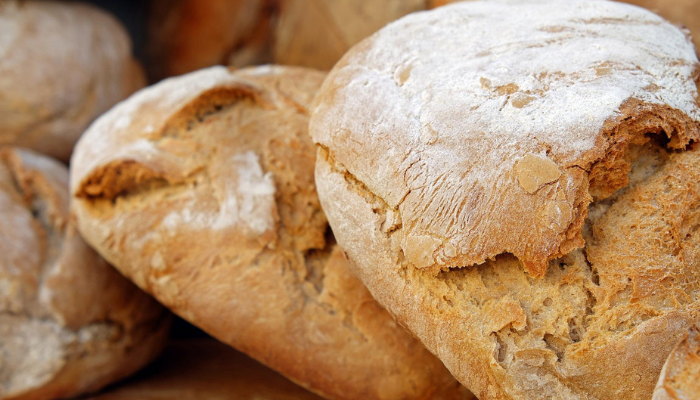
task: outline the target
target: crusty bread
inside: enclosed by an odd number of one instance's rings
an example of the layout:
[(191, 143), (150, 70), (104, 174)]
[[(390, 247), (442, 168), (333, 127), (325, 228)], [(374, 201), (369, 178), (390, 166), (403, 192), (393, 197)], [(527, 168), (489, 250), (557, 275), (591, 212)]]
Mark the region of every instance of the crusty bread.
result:
[(677, 27), (640, 8), (609, 1), (470, 1), (404, 17), (353, 48), (332, 70), (318, 94), (309, 129), (319, 148), (316, 179), (321, 202), (338, 241), (374, 297), (446, 364), (453, 374), (480, 398), (649, 399), (665, 359), (683, 332), (699, 318), (700, 270), (700, 148), (700, 113), (697, 87), (698, 63), (691, 43)]
[(653, 396), (653, 400), (692, 400), (697, 399), (700, 394), (700, 331), (697, 325), (693, 325), (681, 339), (669, 356), (663, 368)]
[(62, 164), (27, 150), (0, 146), (0, 266), (0, 399), (48, 399), (69, 397), (96, 390), (135, 371), (153, 359), (166, 342), (169, 318), (163, 308), (110, 267), (81, 239), (69, 214), (68, 172)]
[(190, 339), (174, 341), (168, 345), (161, 356), (149, 367), (131, 381), (114, 387), (99, 395), (93, 396), (90, 400), (321, 400), (321, 398), (292, 383), (280, 375), (228, 346), (211, 339)]
[(269, 61), (270, 24), (273, 10), (273, 0), (155, 0), (150, 3), (150, 12), (148, 28), (148, 67), (150, 77), (155, 80), (183, 74), (202, 68), (220, 64), (243, 66)]
[(91, 122), (99, 115), (143, 85), (144, 77), (141, 68), (131, 55), (131, 43), (126, 32), (116, 19), (89, 5), (77, 3), (8, 0), (0, 2), (0, 144), (11, 144), (30, 148), (64, 161), (69, 159), (74, 143)]
[(320, 208), (313, 180), (315, 149), (307, 132), (308, 107), (325, 74), (309, 69), (265, 66), (236, 72), (217, 66), (168, 80), (139, 92), (100, 118), (81, 139), (72, 158), (71, 185), (81, 231), (98, 251), (132, 280), (178, 314), (220, 340), (248, 354), (304, 386), (327, 397), (338, 399), (400, 399), (465, 398), (465, 393), (438, 361), (390, 318), (352, 274), (328, 230), (327, 221)]
[[(646, 8), (658, 14), (674, 23), (680, 24), (689, 29), (694, 38), (696, 53), (700, 54), (700, 41), (697, 40), (700, 38), (700, 0), (621, 0), (621, 1)], [(429, 0), (429, 6), (432, 8), (459, 1), (469, 1), (467, 0)]]
[(392, 21), (412, 12), (426, 9), (426, 0), (280, 0), (279, 21), (275, 25), (273, 52), (275, 62), (281, 64), (306, 66), (326, 70), (330, 69), (350, 47)]

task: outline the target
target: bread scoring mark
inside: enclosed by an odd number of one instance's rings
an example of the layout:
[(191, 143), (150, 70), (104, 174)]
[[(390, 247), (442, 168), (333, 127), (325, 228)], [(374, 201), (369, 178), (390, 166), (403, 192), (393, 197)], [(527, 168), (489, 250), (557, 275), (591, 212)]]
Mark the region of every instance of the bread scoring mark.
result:
[(532, 154), (529, 154), (519, 160), (515, 165), (515, 171), (519, 185), (525, 191), (530, 194), (535, 194), (542, 186), (556, 181), (561, 177), (562, 173), (558, 166), (554, 162), (549, 159)]

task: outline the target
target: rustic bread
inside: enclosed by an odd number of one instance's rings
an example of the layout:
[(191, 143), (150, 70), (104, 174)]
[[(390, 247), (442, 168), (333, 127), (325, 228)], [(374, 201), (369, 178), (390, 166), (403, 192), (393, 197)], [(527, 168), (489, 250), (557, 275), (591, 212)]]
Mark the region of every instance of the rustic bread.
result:
[(334, 67), (317, 95), (309, 130), (318, 147), (316, 181), (321, 201), (339, 244), (375, 298), (447, 365), (452, 373), (481, 399), (588, 398), (650, 398), (663, 363), (680, 336), (699, 318), (700, 270), (700, 148), (700, 115), (697, 85), (698, 63), (692, 45), (681, 30), (646, 10), (615, 2), (563, 0), (463, 2), (404, 17), (356, 46)]
[(95, 118), (144, 84), (143, 72), (131, 54), (131, 43), (126, 32), (115, 18), (89, 5), (78, 3), (9, 0), (0, 2), (0, 144), (11, 144), (30, 148), (64, 161), (68, 160), (75, 141)]
[(392, 21), (412, 12), (427, 8), (426, 0), (281, 0), (278, 21), (275, 25), (273, 52), (275, 62), (281, 64), (306, 66), (326, 70), (330, 69), (350, 47)]
[(150, 77), (155, 80), (186, 73), (202, 68), (220, 64), (243, 66), (269, 61), (270, 23), (274, 7), (272, 0), (155, 0), (150, 3), (148, 30), (148, 67)]
[(91, 400), (322, 400), (319, 396), (315, 395), (292, 383), (280, 375), (226, 345), (211, 339), (191, 339), (175, 341), (169, 344), (158, 359), (147, 369), (132, 380), (91, 398)]
[(334, 399), (400, 399), (465, 398), (465, 393), (439, 362), (391, 318), (350, 272), (321, 211), (313, 181), (315, 150), (308, 133), (308, 107), (325, 74), (309, 69), (265, 66), (238, 71), (214, 67), (164, 81), (133, 96), (96, 121), (81, 139), (72, 160), (71, 183), (80, 230), (100, 253), (123, 273), (173, 311), (220, 340), (248, 354), (312, 391)]
[(166, 342), (169, 318), (163, 308), (110, 267), (81, 239), (69, 214), (68, 172), (62, 164), (30, 151), (0, 146), (0, 266), (0, 399), (48, 399), (69, 397), (96, 390), (135, 371), (152, 360)]
[[(700, 43), (697, 38), (700, 38), (700, 0), (675, 0), (671, 1), (665, 0), (620, 0), (625, 2), (646, 8), (658, 14), (674, 23), (680, 24), (690, 30), (695, 39), (695, 43), (696, 53), (700, 54)], [(429, 0), (429, 6), (432, 8), (459, 1), (469, 1), (467, 0)]]
[(653, 400), (690, 400), (697, 399), (700, 394), (700, 347), (700, 331), (697, 324), (688, 330), (670, 354), (663, 368), (653, 396)]

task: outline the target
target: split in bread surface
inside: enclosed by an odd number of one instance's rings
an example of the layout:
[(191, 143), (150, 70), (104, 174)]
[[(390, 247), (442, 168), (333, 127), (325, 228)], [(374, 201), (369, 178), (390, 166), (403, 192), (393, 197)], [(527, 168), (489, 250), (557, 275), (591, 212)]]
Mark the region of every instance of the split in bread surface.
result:
[(71, 397), (97, 390), (134, 372), (155, 358), (165, 343), (169, 329), (169, 313), (110, 266), (82, 240), (69, 210), (68, 171), (63, 164), (28, 150), (5, 146), (0, 148), (0, 264), (0, 399), (47, 399)]
[(459, 3), (401, 18), (352, 48), (332, 70), (316, 97), (309, 130), (318, 148), (316, 181), (322, 205), (339, 244), (346, 250), (354, 270), (381, 304), (442, 360), (455, 377), (482, 399), (576, 398), (650, 398), (664, 361), (681, 335), (699, 318), (700, 264), (700, 185), (698, 61), (689, 38), (675, 26), (641, 8), (609, 1), (497, 0)]
[(336, 246), (319, 203), (314, 182), (315, 148), (308, 134), (308, 106), (326, 74), (305, 68), (263, 66), (238, 71), (214, 67), (167, 80), (141, 91), (100, 118), (82, 137), (72, 158), (71, 185), (79, 226), (89, 243), (134, 282), (179, 315), (225, 343), (239, 349), (312, 391), (333, 399), (387, 399), (470, 398), (439, 361), (382, 310), (357, 278), (350, 272), (340, 248)]
[(75, 2), (7, 0), (0, 2), (0, 143), (28, 147), (63, 161), (68, 161), (75, 142), (92, 121), (119, 101), (125, 98), (145, 83), (143, 71), (132, 55), (131, 43), (126, 31), (115, 18), (90, 5)]

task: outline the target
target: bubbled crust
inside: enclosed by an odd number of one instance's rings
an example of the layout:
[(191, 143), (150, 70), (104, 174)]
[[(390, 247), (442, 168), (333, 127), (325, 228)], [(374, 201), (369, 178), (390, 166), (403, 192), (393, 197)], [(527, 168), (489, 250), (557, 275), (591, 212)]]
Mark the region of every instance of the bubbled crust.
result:
[(502, 253), (514, 253), (531, 275), (543, 277), (548, 261), (582, 246), (581, 230), (588, 204), (595, 198), (604, 198), (625, 184), (628, 166), (623, 160), (626, 147), (647, 131), (664, 132), (671, 137), (670, 147), (681, 149), (700, 136), (697, 84), (698, 62), (688, 38), (677, 28), (644, 9), (608, 1), (533, 1), (518, 2), (496, 1), (463, 2), (404, 17), (356, 46), (334, 67), (318, 95), (309, 129), (316, 143), (327, 150), (333, 159), (392, 210), (392, 226), (402, 238), (400, 248), (411, 264), (437, 272), (446, 268), (479, 264)]
[(144, 84), (144, 77), (140, 66), (132, 57), (130, 40), (124, 28), (111, 16), (89, 5), (78, 3), (9, 0), (0, 3), (0, 143), (28, 147), (64, 161), (69, 159), (75, 141), (95, 118)]
[(697, 377), (700, 377), (700, 330), (697, 325), (693, 325), (682, 337), (669, 356), (663, 368), (653, 396), (653, 400), (691, 400), (696, 398), (700, 392), (700, 382)]
[[(403, 18), (357, 46), (332, 70), (318, 95), (309, 130), (318, 144), (316, 180), (321, 202), (339, 244), (346, 250), (354, 270), (379, 302), (444, 362), (448, 369), (480, 399), (625, 399), (650, 398), (667, 355), (689, 326), (699, 321), (700, 213), (700, 155), (696, 141), (698, 133), (697, 61), (683, 33), (641, 9), (610, 2), (487, 2), (466, 3)], [(531, 264), (533, 253), (514, 251), (519, 246), (548, 243), (545, 226), (564, 227), (571, 245), (543, 257), (545, 265)], [(560, 8), (574, 7), (579, 19), (545, 23), (532, 14), (556, 16)], [(521, 35), (528, 40), (501, 43), (474, 54), (462, 50), (477, 45), (485, 47), (508, 33)], [(537, 63), (561, 59), (577, 71), (553, 69), (540, 76)], [(596, 42), (641, 66), (631, 73), (617, 54), (599, 54)], [(437, 233), (439, 241), (409, 239), (420, 230)], [(468, 243), (463, 254), (444, 245), (455, 238)], [(499, 20), (516, 23), (501, 37)], [(555, 220), (565, 208), (571, 213), (565, 224)], [(446, 61), (445, 48), (464, 58)], [(643, 50), (626, 43), (637, 34)], [(513, 54), (528, 62), (505, 65)], [(529, 24), (521, 25), (511, 12), (521, 15)], [(650, 48), (661, 59), (646, 60)], [(676, 51), (675, 62), (661, 56)], [(538, 77), (546, 80), (546, 89), (537, 86)], [(594, 116), (605, 116), (598, 125)]]
[(55, 161), (27, 150), (5, 147), (0, 149), (0, 231), (0, 351), (2, 358), (0, 365), (0, 399), (47, 399), (69, 397), (96, 390), (134, 372), (154, 358), (165, 343), (169, 324), (163, 308), (109, 266), (81, 239), (68, 212), (68, 172), (64, 166)]
[(315, 151), (307, 132), (308, 107), (325, 74), (308, 69), (265, 66), (237, 71), (214, 67), (166, 81), (138, 93), (98, 120), (81, 139), (72, 160), (71, 183), (81, 231), (104, 257), (169, 308), (222, 341), (245, 352), (311, 390), (333, 399), (402, 399), (463, 398), (468, 397), (440, 363), (381, 309), (356, 277), (351, 274), (341, 252), (327, 233), (327, 222), (319, 204), (313, 180)]

